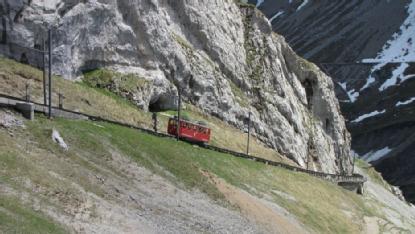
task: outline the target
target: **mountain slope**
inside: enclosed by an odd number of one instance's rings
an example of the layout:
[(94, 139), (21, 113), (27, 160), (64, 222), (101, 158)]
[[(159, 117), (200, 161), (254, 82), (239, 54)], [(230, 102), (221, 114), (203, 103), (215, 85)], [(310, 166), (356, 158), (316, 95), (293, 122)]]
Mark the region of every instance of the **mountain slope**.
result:
[(125, 93), (142, 110), (168, 109), (175, 108), (179, 88), (185, 101), (199, 108), (205, 113), (215, 116), (240, 129), (246, 128), (248, 115), (252, 113), (252, 133), (264, 143), (303, 167), (327, 172), (351, 174), (352, 168), (352, 158), (350, 152), (350, 138), (341, 115), (331, 80), (314, 65), (298, 57), (290, 48), (281, 36), (274, 33), (263, 14), (248, 5), (239, 5), (233, 0), (224, 0), (212, 2), (186, 1), (155, 1), (145, 0), (123, 1), (72, 1), (66, 0), (45, 2), (38, 0), (17, 2), (8, 0), (2, 2), (2, 42), (0, 50), (5, 55), (37, 66), (41, 60), (38, 53), (17, 47), (14, 43), (31, 48), (39, 48), (46, 33), (46, 26), (53, 26), (53, 72), (67, 79), (74, 79), (89, 71), (103, 68), (134, 76), (141, 84)]
[[(142, 232), (203, 232), (224, 233), (228, 232), (277, 233), (371, 233), (377, 230), (386, 232), (412, 230), (415, 226), (414, 208), (393, 195), (391, 187), (368, 165), (359, 161), (355, 170), (368, 178), (363, 196), (355, 194), (328, 182), (303, 174), (211, 151), (172, 139), (160, 138), (127, 128), (105, 123), (59, 119), (49, 120), (38, 114), (33, 122), (24, 120), (19, 114), (0, 107), (0, 200), (8, 203), (0, 202), (0, 215), (7, 217), (8, 223), (0, 223), (0, 231), (17, 232), (28, 229), (54, 233), (60, 230), (70, 232)], [(150, 116), (122, 98), (102, 90), (54, 77), (56, 88), (67, 91), (68, 101), (64, 101), (64, 107), (69, 108), (79, 107), (82, 111), (133, 124), (138, 122), (141, 127), (150, 127)], [(24, 85), (28, 80), (32, 85), (32, 98), (36, 101), (41, 100), (40, 71), (3, 58), (0, 63), (2, 73), (0, 90), (24, 95)], [(215, 118), (200, 114), (189, 107), (185, 112), (192, 118), (205, 120), (214, 130), (214, 139), (221, 142), (221, 146), (240, 151), (245, 149), (245, 145), (238, 149), (241, 132)], [(251, 143), (253, 153), (266, 156), (273, 160), (282, 160), (260, 145), (254, 139)], [(64, 150), (51, 139), (53, 130), (57, 131), (67, 145), (69, 150)], [(160, 118), (160, 130), (164, 131), (167, 120), (161, 113)], [(72, 96), (77, 96), (80, 100), (74, 101)], [(20, 212), (28, 215), (15, 215)]]
[[(390, 182), (403, 188), (407, 198), (412, 201), (414, 188), (413, 180), (414, 176), (411, 170), (415, 165), (412, 161), (415, 142), (413, 134), (415, 117), (413, 110), (415, 103), (413, 98), (415, 68), (413, 52), (415, 1), (294, 1), (290, 2), (282, 1), (265, 1), (258, 6), (272, 21), (273, 29), (277, 32), (282, 34), (297, 53), (318, 64), (329, 74), (333, 77), (336, 85), (336, 95), (340, 100), (342, 111), (348, 121), (348, 127), (352, 135), (352, 149), (366, 160), (375, 161), (374, 165), (381, 171)], [(385, 160), (376, 161), (384, 156)], [(284, 12), (275, 17), (278, 12)], [(303, 2), (304, 6), (298, 9)]]
[[(102, 233), (139, 231), (148, 233), (173, 232), (242, 232), (265, 233), (293, 230), (297, 233), (345, 232), (349, 233), (364, 232), (373, 219), (387, 230), (411, 230), (414, 226), (413, 208), (401, 201), (382, 186), (376, 185), (376, 193), (369, 192), (363, 197), (340, 188), (333, 184), (302, 174), (202, 149), (170, 139), (159, 138), (130, 129), (104, 123), (57, 119), (50, 121), (37, 115), (35, 122), (24, 122), (27, 130), (16, 127), (6, 130), (0, 128), (1, 152), (2, 198), (13, 197), (27, 209), (33, 209), (44, 214), (52, 221), (61, 225), (68, 231), (84, 232), (97, 231)], [(52, 142), (51, 136), (52, 129), (57, 130), (69, 147), (67, 152)], [(378, 200), (376, 196), (389, 193), (389, 200)], [(276, 222), (285, 226), (274, 227)], [(390, 199), (394, 202), (393, 207), (389, 205)]]

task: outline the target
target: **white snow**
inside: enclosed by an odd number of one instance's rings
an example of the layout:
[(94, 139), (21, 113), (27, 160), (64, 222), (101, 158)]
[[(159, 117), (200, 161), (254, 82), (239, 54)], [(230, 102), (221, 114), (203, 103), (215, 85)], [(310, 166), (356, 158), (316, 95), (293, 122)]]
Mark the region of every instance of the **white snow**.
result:
[(376, 152), (371, 151), (364, 155), (363, 158), (365, 161), (370, 162), (375, 161), (383, 157), (392, 151), (393, 150), (388, 147), (383, 147), (385, 148), (375, 151)]
[(383, 91), (389, 87), (397, 84), (398, 82), (398, 78), (401, 80), (405, 77), (403, 73), (409, 66), (407, 63), (402, 63), (402, 64), (392, 72), (392, 77), (387, 80), (383, 83), (379, 89), (379, 91)]
[(402, 102), (400, 100), (398, 103), (397, 102), (395, 106), (398, 107), (398, 106), (407, 105), (413, 102), (415, 102), (415, 97), (413, 97), (407, 100)]
[(278, 12), (268, 20), (270, 21), (268, 22), (272, 23), (273, 19), (274, 20), (281, 15), (284, 14), (284, 11), (280, 11)]
[(386, 112), (386, 110), (379, 111), (375, 110), (377, 111), (374, 111), (370, 113), (359, 116), (359, 117), (352, 121), (350, 122), (355, 123), (360, 122), (368, 118), (382, 114)]
[[(384, 45), (382, 49), (375, 58), (371, 58), (363, 59), (362, 62), (371, 63), (380, 63), (384, 64), (378, 70), (383, 67), (386, 63), (391, 62), (408, 62), (415, 61), (415, 0), (411, 0), (413, 1), (407, 6), (408, 12), (408, 17), (401, 26), (399, 32), (392, 35), (392, 38)], [(382, 91), (387, 88), (389, 84), (393, 85), (396, 84), (396, 78), (401, 78), (401, 83), (405, 80), (415, 77), (414, 75), (408, 76), (404, 76), (403, 74), (408, 66), (404, 67), (401, 66), (393, 72), (392, 78), (388, 80), (385, 88), (380, 89), (378, 90)], [(371, 74), (367, 82), (367, 87), (373, 82), (373, 78)]]
[(360, 94), (358, 93), (360, 92), (356, 92), (355, 89), (353, 89), (349, 91), (347, 91), (347, 82), (342, 82), (344, 83), (338, 83), (347, 94), (349, 99), (352, 103), (356, 101)]
[(360, 92), (356, 92), (355, 89), (353, 89), (347, 92), (349, 98), (352, 103), (356, 101), (360, 94), (358, 93)]
[(347, 91), (347, 88), (346, 90), (347, 86), (347, 82), (339, 83), (341, 82), (337, 83), (342, 87), (344, 91)]
[(257, 9), (262, 3), (263, 5), (264, 0), (258, 0), (256, 5)]
[(359, 90), (362, 91), (370, 86), (370, 84), (374, 83), (375, 82), (375, 78), (372, 76), (374, 72), (375, 72), (381, 69), (385, 64), (386, 63), (381, 63), (379, 64), (378, 64), (371, 69), (370, 75), (366, 83), (366, 84)]
[(295, 10), (298, 11), (300, 10), (308, 4), (309, 0), (304, 0), (300, 6)]

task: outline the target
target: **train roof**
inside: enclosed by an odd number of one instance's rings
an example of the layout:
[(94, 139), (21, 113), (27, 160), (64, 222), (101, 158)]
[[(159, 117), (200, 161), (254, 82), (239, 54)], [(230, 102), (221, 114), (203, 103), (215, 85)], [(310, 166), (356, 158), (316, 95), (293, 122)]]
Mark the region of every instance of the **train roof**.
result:
[[(197, 126), (205, 128), (209, 128), (208, 124), (206, 123), (201, 124), (190, 120), (187, 120), (183, 118), (181, 118), (180, 121), (186, 122)], [(172, 116), (174, 117), (170, 117), (169, 119), (173, 119), (177, 120), (178, 119), (177, 116)]]

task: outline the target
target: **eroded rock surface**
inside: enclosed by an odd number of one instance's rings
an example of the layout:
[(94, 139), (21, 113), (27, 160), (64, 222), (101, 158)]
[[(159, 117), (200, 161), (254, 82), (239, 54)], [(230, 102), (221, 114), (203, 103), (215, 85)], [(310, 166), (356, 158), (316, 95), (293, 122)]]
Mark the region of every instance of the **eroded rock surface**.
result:
[[(350, 138), (341, 115), (338, 102), (334, 94), (332, 80), (314, 65), (298, 57), (287, 44), (283, 37), (273, 33), (266, 17), (251, 7), (239, 6), (232, 0), (209, 1), (183, 0), (175, 1), (153, 0), (114, 1), (106, 0), (84, 1), (69, 0), (29, 1), (16, 1), (6, 0), (1, 3), (3, 28), (1, 50), (7, 54), (21, 60), (24, 52), (8, 42), (13, 42), (30, 47), (41, 47), (47, 26), (53, 25), (54, 73), (71, 80), (79, 77), (83, 72), (103, 67), (125, 73), (133, 73), (149, 82), (147, 95), (137, 96), (137, 101), (144, 110), (155, 104), (163, 106), (163, 100), (171, 101), (177, 94), (177, 89), (181, 87), (184, 100), (242, 129), (246, 128), (246, 118), (251, 111), (254, 134), (268, 145), (294, 160), (303, 167), (335, 173), (351, 173)], [(25, 51), (24, 58), (28, 62), (38, 66), (38, 56)]]

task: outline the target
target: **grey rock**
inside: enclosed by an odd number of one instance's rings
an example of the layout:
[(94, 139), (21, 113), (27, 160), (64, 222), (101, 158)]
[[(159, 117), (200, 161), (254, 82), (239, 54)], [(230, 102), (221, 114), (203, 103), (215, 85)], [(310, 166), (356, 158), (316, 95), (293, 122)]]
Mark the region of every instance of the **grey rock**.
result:
[[(171, 107), (180, 87), (184, 100), (221, 119), (241, 129), (245, 129), (247, 113), (252, 112), (253, 134), (269, 146), (297, 162), (300, 166), (332, 173), (351, 173), (350, 138), (341, 115), (331, 79), (316, 66), (298, 57), (291, 49), (282, 37), (272, 32), (270, 24), (264, 15), (251, 7), (238, 6), (233, 0), (209, 1), (174, 1), (152, 0), (114, 1), (106, 0), (86, 1), (51, 0), (45, 5), (39, 0), (13, 3), (21, 16), (18, 22), (7, 20), (17, 14), (11, 10), (6, 11), (7, 37), (31, 47), (40, 41), (48, 26), (54, 26), (53, 72), (69, 79), (76, 79), (84, 71), (104, 67), (124, 73), (134, 73), (150, 82), (145, 94), (134, 97), (141, 108), (146, 110), (152, 105)], [(0, 49), (7, 52), (7, 45), (3, 45)], [(18, 55), (18, 50), (11, 54)], [(11, 0), (5, 0), (10, 5)]]

